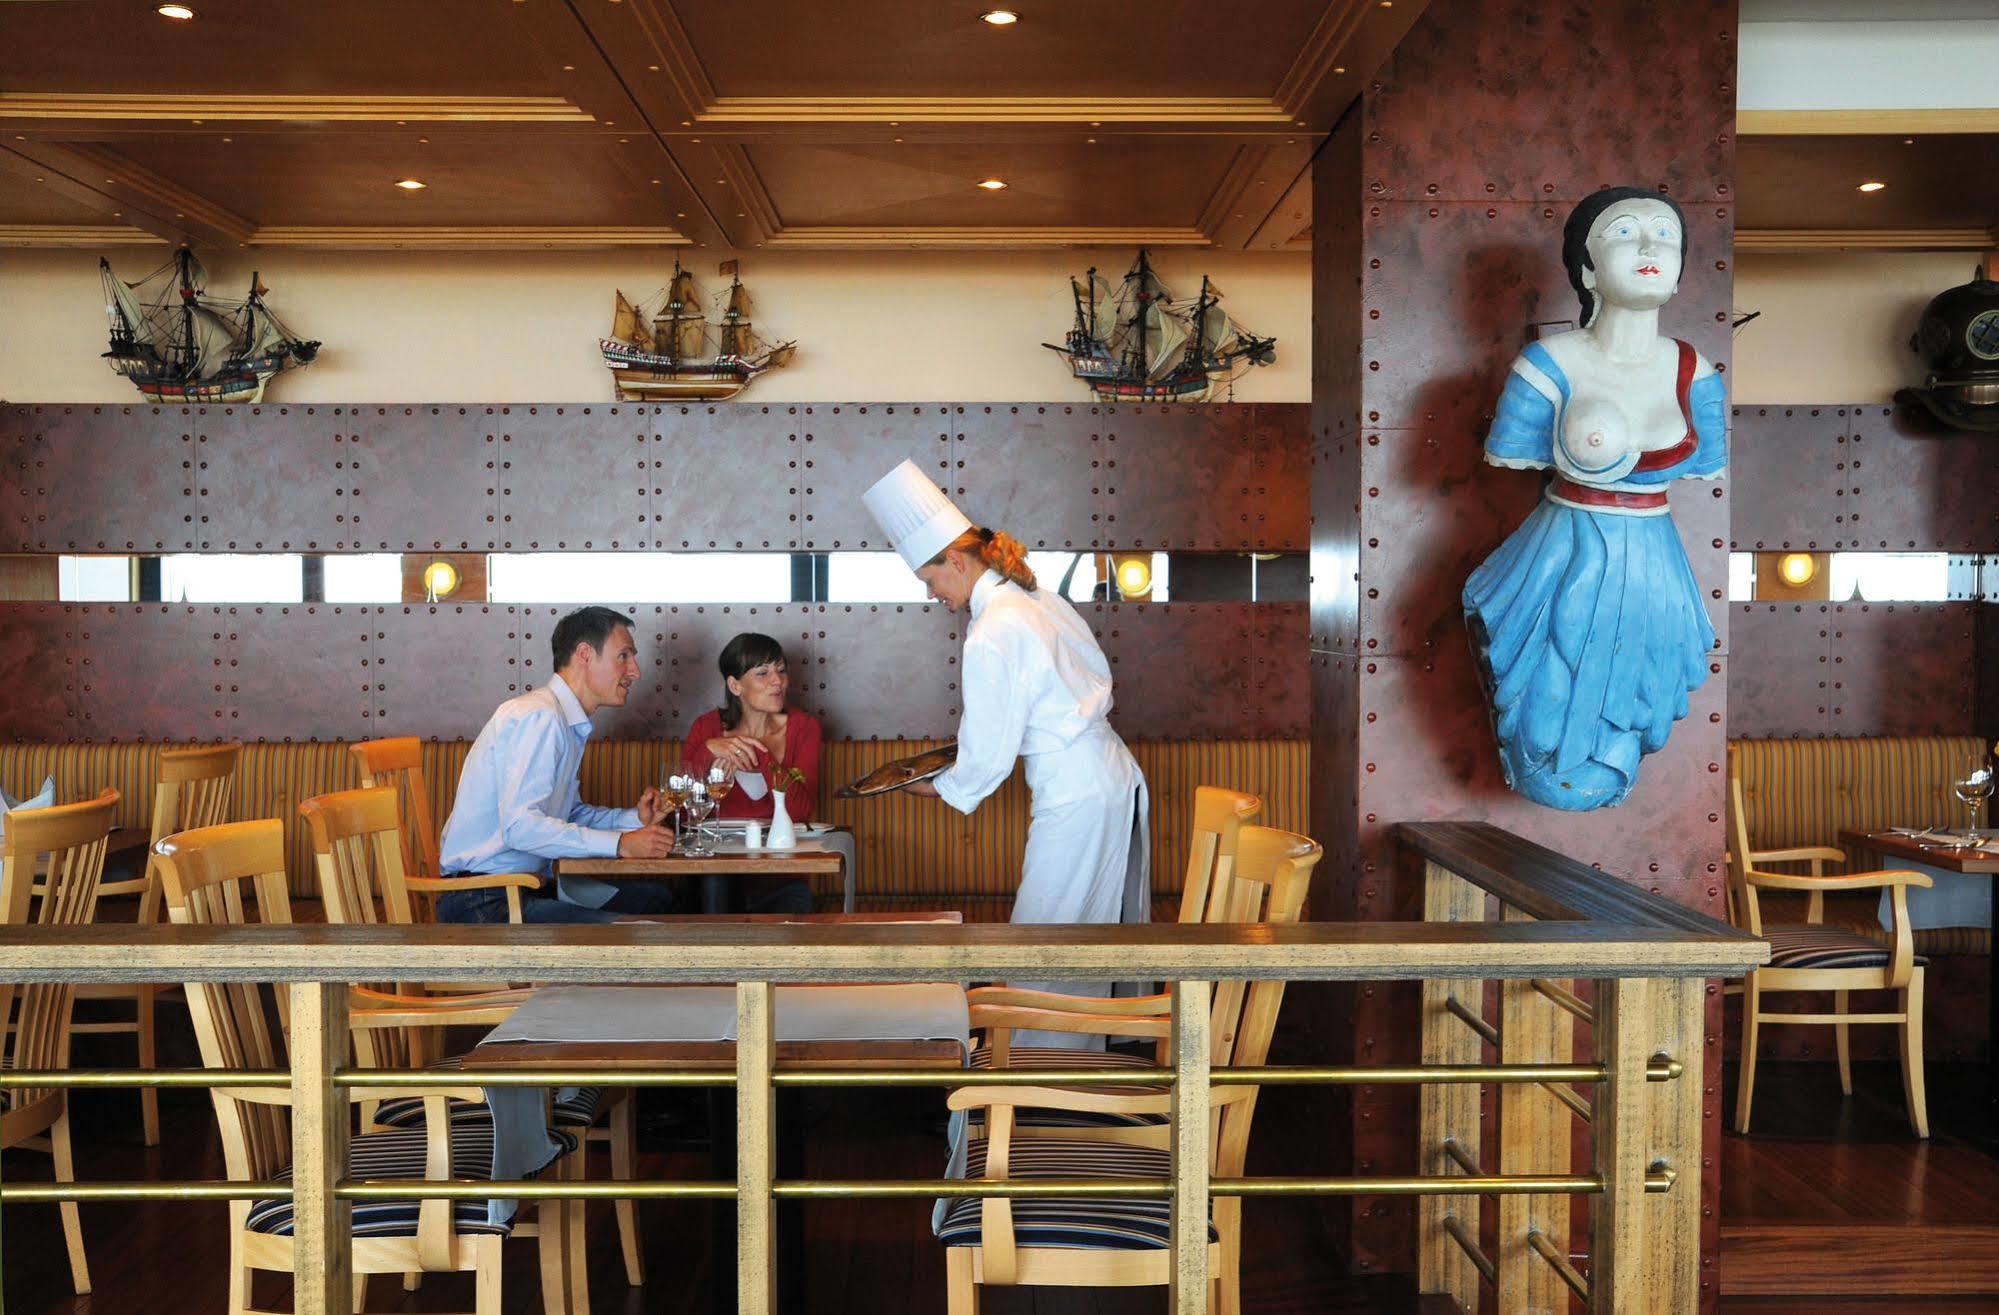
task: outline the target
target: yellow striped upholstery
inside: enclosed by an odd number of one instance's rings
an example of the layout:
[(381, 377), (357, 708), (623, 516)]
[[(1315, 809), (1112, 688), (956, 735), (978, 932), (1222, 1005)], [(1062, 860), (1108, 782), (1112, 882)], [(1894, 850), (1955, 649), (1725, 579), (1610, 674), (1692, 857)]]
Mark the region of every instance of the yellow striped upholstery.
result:
[(1745, 822), (1754, 847), (1773, 849), (1836, 844), (1840, 829), (1879, 829), (1891, 826), (1963, 825), (1964, 810), (1951, 791), (1951, 780), (1986, 759), (1987, 742), (1973, 735), (1734, 741), (1744, 785)]
[[(977, 921), (1004, 917), (1017, 881), (1028, 819), (1026, 790), (1019, 773), (969, 818), (934, 800), (898, 795), (868, 800), (834, 800), (832, 789), (888, 761), (935, 746), (939, 741), (831, 741), (823, 746), (821, 797), (815, 816), (853, 829), (859, 847), (860, 907), (878, 909), (924, 903), (964, 908)], [(1308, 749), (1303, 740), (1141, 742), (1130, 746), (1151, 786), (1155, 898), (1168, 910), (1177, 905), (1195, 786), (1216, 783), (1263, 796), (1263, 824), (1303, 832), (1308, 826)], [(309, 839), (295, 811), (301, 799), (359, 785), (358, 772), (344, 743), (246, 743), (232, 802), (232, 821), (272, 816), (284, 820), (293, 893), (317, 895)], [(158, 745), (0, 743), (0, 785), (17, 794), (53, 773), (59, 801), (88, 798), (108, 784), (122, 792), (117, 826), (148, 826)], [(589, 802), (625, 806), (680, 758), (678, 741), (596, 741), (586, 753), (581, 772), (582, 797)], [(423, 768), (437, 818), (448, 816), (469, 741), (425, 743)], [(838, 896), (838, 877), (825, 877), (817, 893)]]
[[(1951, 782), (1986, 757), (1988, 742), (1972, 735), (1733, 741), (1744, 785), (1745, 821), (1754, 849), (1836, 846), (1841, 829), (1871, 830), (1895, 826), (1964, 825), (1964, 809), (1952, 793)], [(1876, 891), (1827, 896), (1824, 920), (1885, 944), (1888, 934), (1878, 925)], [(1921, 955), (1988, 954), (1992, 932), (1987, 928), (1917, 929), (1914, 948)], [(1763, 895), (1764, 921), (1804, 921), (1804, 897)], [(1857, 854), (1854, 866), (1826, 863), (1828, 874), (1869, 866), (1869, 856)], [(1770, 864), (1774, 870), (1805, 870), (1801, 864)]]

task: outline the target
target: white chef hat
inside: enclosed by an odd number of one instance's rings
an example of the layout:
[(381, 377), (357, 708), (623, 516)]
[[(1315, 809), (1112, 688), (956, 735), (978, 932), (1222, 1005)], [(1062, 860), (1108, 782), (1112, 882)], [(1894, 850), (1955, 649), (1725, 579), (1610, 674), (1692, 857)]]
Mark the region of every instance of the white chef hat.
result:
[(932, 480), (922, 473), (912, 460), (906, 459), (862, 494), (864, 504), (912, 572), (930, 561), (973, 525)]

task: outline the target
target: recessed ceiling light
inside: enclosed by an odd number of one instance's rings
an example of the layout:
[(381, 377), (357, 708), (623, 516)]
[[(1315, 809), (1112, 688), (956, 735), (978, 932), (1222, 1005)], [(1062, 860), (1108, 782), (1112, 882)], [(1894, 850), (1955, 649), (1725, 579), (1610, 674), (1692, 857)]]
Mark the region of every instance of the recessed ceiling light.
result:
[(162, 16), (173, 20), (182, 21), (192, 20), (195, 16), (195, 11), (187, 5), (174, 3), (158, 5), (156, 11)]
[(1332, 71), (1336, 74), (1343, 74), (1348, 70), (1343, 66), (1335, 66)]
[(1886, 184), (1882, 182), (1870, 180), (1859, 184), (1857, 190), (1866, 193), (1876, 192), (1885, 189)]
[(561, 66), (561, 70), (566, 72), (575, 71), (575, 66), (571, 64), (565, 64)]
[(1914, 144), (1915, 140), (1914, 138), (1906, 138), (1903, 142), (1904, 145), (1910, 145)]
[(421, 181), (413, 178), (407, 178), (396, 181), (394, 185), (398, 188), (410, 191), (423, 190), (427, 185)]
[(995, 9), (983, 12), (980, 16), (983, 21), (992, 26), (1007, 26), (1015, 24), (1020, 20), (1017, 12), (1004, 9)]
[(989, 178), (979, 182), (977, 186), (983, 189), (991, 191), (1001, 190), (1009, 186), (1003, 181), (996, 178)]

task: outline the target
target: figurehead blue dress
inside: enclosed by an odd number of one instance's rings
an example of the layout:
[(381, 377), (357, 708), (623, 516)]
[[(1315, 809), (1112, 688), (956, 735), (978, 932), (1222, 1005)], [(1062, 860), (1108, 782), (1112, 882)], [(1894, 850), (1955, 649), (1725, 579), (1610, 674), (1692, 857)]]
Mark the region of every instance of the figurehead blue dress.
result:
[(1706, 677), (1715, 633), (1666, 502), (1666, 488), (1676, 478), (1716, 478), (1726, 465), (1726, 395), (1718, 374), (1694, 378), (1699, 359), (1691, 345), (1680, 342), (1676, 397), (1687, 427), (1683, 440), (1668, 449), (1631, 453), (1597, 470), (1583, 467), (1562, 443), (1563, 419), (1572, 400), (1571, 382), (1542, 344), (1531, 344), (1511, 368), (1486, 445), (1486, 461), (1499, 466), (1552, 471), (1540, 505), (1468, 579), (1463, 604), (1474, 652), (1486, 687), (1508, 782), (1517, 792), (1547, 806), (1578, 812), (1618, 804), (1634, 787), (1642, 757), (1660, 749)]

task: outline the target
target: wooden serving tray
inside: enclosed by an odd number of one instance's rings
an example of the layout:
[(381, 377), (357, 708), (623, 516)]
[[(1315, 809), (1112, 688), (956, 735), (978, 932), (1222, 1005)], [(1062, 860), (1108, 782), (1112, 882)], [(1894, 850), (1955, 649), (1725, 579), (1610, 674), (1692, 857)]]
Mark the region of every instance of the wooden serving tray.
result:
[(898, 790), (916, 781), (927, 780), (941, 773), (955, 762), (957, 755), (956, 742), (890, 762), (839, 788), (835, 793), (838, 798), (861, 798), (884, 794)]

